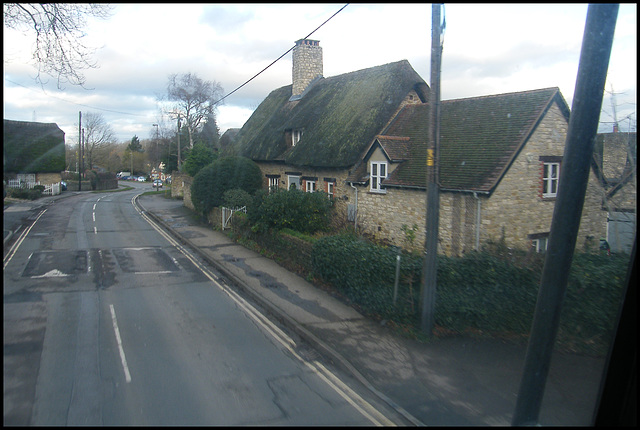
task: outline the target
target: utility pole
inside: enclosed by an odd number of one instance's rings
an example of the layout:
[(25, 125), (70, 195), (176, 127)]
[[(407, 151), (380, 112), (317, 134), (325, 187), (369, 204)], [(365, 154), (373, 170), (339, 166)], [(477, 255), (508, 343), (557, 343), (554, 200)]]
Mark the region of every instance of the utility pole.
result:
[(78, 158), (77, 162), (78, 168), (78, 178), (79, 176), (78, 190), (81, 191), (81, 172), (80, 174), (82, 167), (81, 163), (82, 155), (82, 132), (81, 121), (82, 115), (80, 110), (79, 113), (79, 127), (78, 131), (79, 135), (78, 137), (79, 141), (78, 143), (79, 147), (78, 152)]
[(439, 219), (439, 193), (438, 156), (440, 123), (440, 82), (442, 43), (441, 39), (443, 26), (441, 22), (441, 14), (442, 4), (432, 4), (431, 76), (429, 130), (430, 135), (428, 140), (426, 166), (427, 180), (425, 253), (423, 265), (421, 297), (422, 306), (420, 328), (431, 337), (435, 319), (435, 312), (437, 269), (437, 254)]
[(181, 154), (180, 133), (180, 115), (178, 112), (177, 121), (177, 131), (178, 129), (177, 136), (177, 151), (178, 157), (177, 161), (178, 171), (181, 171)]
[(551, 226), (548, 249), (546, 253), (523, 372), (512, 422), (512, 426), (537, 425), (554, 344), (558, 329), (561, 311), (580, 223), (597, 129), (619, 5), (615, 4), (590, 4), (588, 8), (570, 120), (567, 134), (559, 185)]

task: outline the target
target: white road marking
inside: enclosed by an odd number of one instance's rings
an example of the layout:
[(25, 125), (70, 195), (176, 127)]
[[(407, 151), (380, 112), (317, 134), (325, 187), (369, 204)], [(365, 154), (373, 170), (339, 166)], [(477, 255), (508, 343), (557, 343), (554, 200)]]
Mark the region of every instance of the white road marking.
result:
[(137, 195), (131, 200), (134, 206), (147, 222), (176, 248), (188, 259), (219, 288), (224, 292), (258, 324), (295, 357), (326, 383), (337, 393), (357, 410), (375, 426), (395, 426), (395, 424), (345, 384), (333, 373), (315, 360), (311, 362), (303, 358), (295, 351), (296, 342), (250, 304), (231, 289), (218, 282), (217, 278), (205, 267), (195, 260), (191, 254), (168, 234), (155, 224), (151, 218), (136, 207), (135, 202)]
[(124, 370), (125, 378), (126, 382), (129, 383), (131, 382), (131, 377), (127, 363), (125, 353), (122, 344), (116, 316), (113, 304), (109, 304), (110, 308), (112, 319), (113, 326), (115, 334), (120, 356), (122, 365)]

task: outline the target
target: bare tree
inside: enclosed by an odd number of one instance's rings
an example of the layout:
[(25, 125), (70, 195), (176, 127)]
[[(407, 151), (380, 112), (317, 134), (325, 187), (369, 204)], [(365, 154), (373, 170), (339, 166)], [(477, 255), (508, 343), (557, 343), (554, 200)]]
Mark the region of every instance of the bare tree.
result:
[(102, 155), (107, 156), (111, 146), (115, 141), (115, 135), (111, 127), (106, 121), (102, 115), (98, 113), (89, 112), (83, 115), (83, 123), (86, 160), (86, 166), (92, 169), (94, 160)]
[(202, 81), (197, 75), (190, 73), (179, 75), (175, 74), (169, 75), (169, 81), (167, 89), (167, 96), (168, 100), (175, 103), (171, 113), (179, 116), (185, 120), (185, 126), (187, 127), (189, 138), (189, 146), (193, 147), (193, 136), (196, 130), (210, 117), (214, 116), (217, 101), (222, 97), (223, 90), (220, 84), (215, 81)]
[(85, 78), (80, 71), (84, 69), (97, 67), (91, 58), (96, 49), (89, 47), (82, 42), (84, 35), (88, 17), (93, 17), (105, 19), (111, 15), (111, 6), (103, 4), (91, 4), (75, 3), (71, 4), (53, 3), (30, 4), (24, 3), (9, 3), (4, 5), (4, 24), (6, 28), (24, 31), (33, 31), (36, 37), (33, 58), (38, 71), (36, 81), (42, 83), (41, 74), (57, 77), (58, 89), (65, 81), (75, 85), (84, 86)]

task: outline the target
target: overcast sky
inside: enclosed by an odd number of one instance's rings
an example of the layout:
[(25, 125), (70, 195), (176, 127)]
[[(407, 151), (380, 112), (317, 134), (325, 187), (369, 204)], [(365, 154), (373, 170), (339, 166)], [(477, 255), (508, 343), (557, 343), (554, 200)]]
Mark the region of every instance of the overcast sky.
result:
[[(53, 78), (44, 88), (34, 81), (35, 69), (30, 63), (34, 35), (4, 30), (4, 119), (57, 123), (66, 134), (67, 144), (77, 142), (78, 111), (101, 113), (111, 125), (119, 141), (129, 141), (135, 135), (144, 140), (155, 135), (154, 122), (168, 129), (171, 125), (161, 117), (158, 98), (166, 93), (169, 74), (193, 72), (204, 80), (218, 82), (227, 95), (291, 48), (296, 40), (304, 38), (340, 9), (345, 4), (116, 4), (108, 20), (90, 20), (85, 43), (100, 48), (95, 55), (99, 68), (84, 71), (87, 89), (67, 85), (59, 91)], [(587, 4), (486, 5), (457, 3), (444, 6), (445, 27), (440, 96), (443, 100), (552, 87), (558, 87), (571, 108), (587, 11)], [(323, 50), (324, 76), (328, 77), (406, 59), (426, 82), (430, 82), (431, 4), (350, 4), (309, 38), (319, 40)], [(618, 16), (606, 87), (607, 92), (614, 88), (617, 119), (630, 118), (635, 132), (637, 67), (637, 10), (635, 4), (621, 4)], [(271, 90), (291, 84), (291, 52), (226, 100), (216, 111), (221, 134), (229, 128), (240, 128)], [(601, 122), (612, 122), (612, 99), (605, 93)], [(626, 132), (631, 121), (621, 121), (621, 129)]]

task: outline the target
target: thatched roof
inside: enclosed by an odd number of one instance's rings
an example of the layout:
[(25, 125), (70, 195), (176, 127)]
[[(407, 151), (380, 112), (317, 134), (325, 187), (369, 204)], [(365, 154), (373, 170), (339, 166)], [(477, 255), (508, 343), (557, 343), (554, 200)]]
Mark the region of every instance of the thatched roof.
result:
[(4, 166), (5, 172), (24, 173), (59, 172), (65, 170), (65, 133), (54, 123), (41, 123), (9, 120), (5, 119), (3, 130), (3, 144)]
[[(260, 105), (238, 133), (233, 145), (237, 153), (257, 161), (283, 161), (290, 165), (337, 168), (346, 168), (357, 162), (362, 152), (393, 116), (409, 92), (415, 90), (423, 102), (427, 99), (428, 86), (405, 59), (397, 62), (332, 77), (318, 79), (305, 92), (300, 100), (290, 101), (292, 86), (290, 85), (274, 90)], [(289, 147), (284, 134), (290, 130), (302, 130), (301, 140), (293, 147)]]

